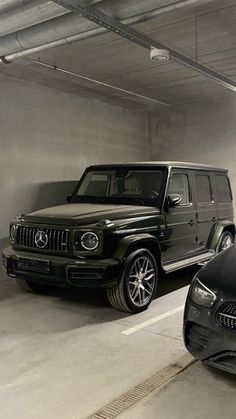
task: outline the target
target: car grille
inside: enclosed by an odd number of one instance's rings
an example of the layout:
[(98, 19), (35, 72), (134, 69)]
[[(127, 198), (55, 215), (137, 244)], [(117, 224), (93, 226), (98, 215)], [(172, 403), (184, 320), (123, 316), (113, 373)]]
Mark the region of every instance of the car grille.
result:
[[(69, 231), (64, 229), (47, 228), (43, 228), (31, 226), (18, 226), (17, 230), (16, 239), (16, 245), (20, 247), (33, 249), (37, 249), (37, 251), (60, 252), (66, 253), (69, 249)], [(46, 233), (47, 237), (47, 244), (43, 248), (37, 246), (35, 239), (36, 234), (40, 231)]]
[(230, 302), (231, 303), (227, 303), (220, 307), (218, 311), (216, 316), (217, 322), (220, 326), (230, 330), (232, 331), (236, 331), (236, 303)]

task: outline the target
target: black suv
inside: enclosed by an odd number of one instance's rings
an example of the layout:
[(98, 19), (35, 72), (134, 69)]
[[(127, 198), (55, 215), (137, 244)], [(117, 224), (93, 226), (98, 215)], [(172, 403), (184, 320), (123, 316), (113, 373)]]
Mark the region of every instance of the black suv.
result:
[(199, 164), (170, 162), (144, 162), (138, 163), (92, 166), (86, 169), (74, 192), (68, 199), (68, 204), (45, 209), (26, 215), (18, 216), (10, 226), (10, 238), (11, 246), (3, 251), (3, 264), (9, 276), (15, 278), (18, 284), (32, 291), (40, 292), (51, 286), (74, 287), (103, 287), (107, 289), (108, 298), (112, 306), (120, 310), (136, 313), (147, 308), (155, 295), (159, 276), (184, 267), (209, 260), (218, 252), (232, 245), (234, 241), (235, 227), (233, 220), (232, 196), (227, 171), (223, 169)]

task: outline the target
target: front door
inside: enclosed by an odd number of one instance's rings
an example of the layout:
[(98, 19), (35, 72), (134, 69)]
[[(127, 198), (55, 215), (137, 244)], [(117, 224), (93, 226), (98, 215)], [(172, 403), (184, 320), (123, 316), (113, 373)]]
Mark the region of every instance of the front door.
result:
[(164, 262), (189, 257), (193, 255), (196, 251), (197, 230), (196, 217), (196, 210), (192, 194), (192, 176), (190, 171), (184, 170), (176, 170), (178, 169), (172, 171), (169, 181), (167, 193), (167, 196), (171, 194), (177, 194), (181, 196), (181, 200), (180, 204), (174, 207), (169, 207), (167, 212), (165, 214), (165, 226), (162, 232), (163, 238), (162, 245)]

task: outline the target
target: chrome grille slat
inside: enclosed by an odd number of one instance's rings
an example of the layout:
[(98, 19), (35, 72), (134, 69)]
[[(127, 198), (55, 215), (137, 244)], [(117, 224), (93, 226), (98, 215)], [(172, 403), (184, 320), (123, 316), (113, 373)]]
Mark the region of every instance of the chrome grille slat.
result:
[(53, 250), (56, 250), (56, 239), (55, 241), (56, 234), (56, 230), (54, 230), (53, 233), (53, 242), (52, 240), (53, 246)]
[[(50, 228), (43, 228), (32, 226), (18, 226), (17, 230), (16, 245), (20, 247), (31, 249), (36, 249), (39, 251), (43, 250), (45, 253), (46, 251), (50, 252), (54, 251), (63, 253), (68, 252), (69, 248), (69, 231), (64, 229)], [(45, 248), (41, 249), (36, 246), (35, 239), (36, 233), (41, 230), (47, 234), (48, 242)]]
[(50, 228), (49, 233), (49, 243), (51, 243), (52, 249), (53, 251), (54, 249), (53, 248), (52, 235), (52, 231)]
[(29, 233), (30, 233), (29, 229), (26, 228), (26, 243), (29, 243)]
[(58, 229), (57, 234), (57, 251), (59, 249), (60, 245), (60, 232)]

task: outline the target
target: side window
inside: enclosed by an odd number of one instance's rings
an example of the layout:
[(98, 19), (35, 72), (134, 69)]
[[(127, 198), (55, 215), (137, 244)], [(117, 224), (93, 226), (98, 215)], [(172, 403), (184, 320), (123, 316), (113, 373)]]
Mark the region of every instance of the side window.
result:
[(168, 194), (179, 194), (181, 197), (181, 201), (180, 205), (188, 205), (190, 202), (189, 185), (188, 176), (185, 174), (177, 173), (173, 173), (171, 177), (168, 189)]
[(195, 177), (196, 181), (197, 201), (199, 203), (211, 203), (212, 201), (212, 197), (210, 180), (209, 176), (205, 175), (196, 175)]
[(215, 175), (216, 190), (217, 194), (218, 202), (224, 203), (229, 202), (231, 202), (232, 199), (230, 187), (228, 177), (224, 175)]

